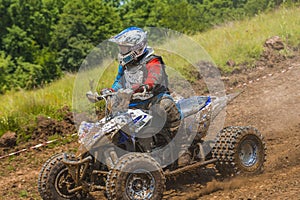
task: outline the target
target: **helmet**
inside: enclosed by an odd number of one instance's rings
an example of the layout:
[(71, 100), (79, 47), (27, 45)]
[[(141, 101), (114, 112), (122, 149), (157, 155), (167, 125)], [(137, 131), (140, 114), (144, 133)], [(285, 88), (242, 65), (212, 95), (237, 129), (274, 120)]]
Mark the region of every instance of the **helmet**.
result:
[(146, 52), (147, 44), (147, 33), (142, 30), (141, 28), (135, 27), (129, 27), (117, 35), (108, 40), (117, 44), (118, 44), (119, 49), (119, 53), (118, 58), (121, 65), (124, 66), (134, 60), (135, 60)]

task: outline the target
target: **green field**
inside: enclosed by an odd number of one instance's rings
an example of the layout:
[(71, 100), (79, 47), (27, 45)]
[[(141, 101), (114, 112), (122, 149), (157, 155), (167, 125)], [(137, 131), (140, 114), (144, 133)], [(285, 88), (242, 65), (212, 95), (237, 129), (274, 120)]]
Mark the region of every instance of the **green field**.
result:
[[(288, 45), (295, 46), (299, 46), (300, 42), (300, 7), (293, 8), (281, 8), (275, 11), (258, 15), (252, 18), (241, 21), (235, 21), (227, 23), (222, 26), (214, 28), (206, 32), (191, 36), (191, 38), (204, 48), (212, 58), (222, 71), (229, 72), (234, 70), (226, 66), (226, 62), (230, 59), (235, 61), (238, 64), (247, 64), (250, 68), (253, 63), (262, 53), (264, 41), (268, 38), (276, 35), (281, 37)], [(66, 74), (63, 79), (57, 81), (43, 88), (30, 91), (12, 91), (0, 96), (0, 136), (8, 130), (14, 131), (18, 133), (20, 141), (30, 138), (30, 135), (26, 135), (25, 127), (34, 123), (36, 116), (41, 115), (48, 116), (59, 120), (61, 116), (57, 113), (57, 109), (66, 106), (72, 107), (72, 100), (74, 81), (77, 75), (71, 74)], [(115, 62), (111, 66), (106, 69), (105, 75), (99, 82), (98, 87), (108, 87), (112, 82), (116, 71)], [(190, 73), (185, 73), (185, 66), (189, 65), (186, 61), (181, 60), (177, 62), (177, 69), (189, 80), (193, 81), (194, 77), (188, 77)], [(167, 64), (176, 58), (176, 56), (161, 52)]]

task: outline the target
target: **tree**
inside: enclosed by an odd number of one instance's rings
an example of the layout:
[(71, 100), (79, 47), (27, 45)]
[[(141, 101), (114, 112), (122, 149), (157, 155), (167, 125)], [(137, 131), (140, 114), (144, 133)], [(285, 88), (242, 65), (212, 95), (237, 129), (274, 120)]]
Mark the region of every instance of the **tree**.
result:
[(95, 1), (77, 0), (67, 3), (64, 7), (58, 23), (55, 28), (54, 35), (52, 39), (52, 47), (58, 50), (58, 62), (62, 67), (63, 70), (74, 71), (78, 70), (83, 60), (92, 49), (94, 47), (102, 41), (109, 38), (114, 34), (121, 30), (121, 25), (119, 15), (115, 8), (100, 1)]
[(14, 63), (12, 61), (10, 56), (6, 56), (5, 53), (6, 52), (0, 51), (0, 94), (3, 94), (6, 90), (10, 89), (11, 86), (9, 77), (10, 69), (13, 68), (14, 68)]
[[(76, 0), (69, 1), (65, 0), (0, 0), (0, 59), (1, 63), (0, 72), (0, 92), (14, 87), (21, 87), (32, 88), (60, 77), (63, 70), (75, 72), (79, 69), (83, 60), (95, 46), (129, 26), (138, 26), (142, 28), (149, 26), (168, 28), (185, 33), (193, 33), (204, 30), (216, 24), (220, 24), (227, 20), (251, 16), (266, 9), (275, 7), (284, 2), (289, 3), (299, 2), (299, 0), (177, 0)], [(101, 48), (92, 56), (97, 58), (94, 63), (85, 60), (85, 64), (99, 65), (98, 59), (103, 53)], [(113, 54), (113, 50), (109, 49), (109, 53)]]
[(29, 37), (36, 41), (37, 44), (42, 47), (48, 45), (50, 38), (52, 17), (50, 12), (45, 7), (42, 0), (32, 0), (28, 1), (24, 0), (14, 0), (10, 5), (8, 9), (8, 13), (13, 24), (19, 27), (25, 31)]
[(58, 64), (57, 60), (57, 56), (55, 52), (49, 50), (51, 49), (47, 48), (44, 48), (40, 51), (38, 51), (38, 52), (35, 56), (35, 63), (38, 65), (42, 66), (42, 75), (41, 80), (42, 78), (42, 83), (47, 83), (57, 79), (61, 77), (62, 75), (62, 70)]
[(3, 36), (7, 34), (7, 26), (12, 24), (11, 19), (8, 12), (8, 9), (10, 5), (13, 0), (0, 0), (0, 14), (1, 18), (0, 23), (0, 47), (2, 43), (2, 40)]
[(4, 36), (2, 43), (3, 47), (7, 54), (11, 55), (14, 59), (21, 57), (27, 61), (30, 62), (34, 62), (34, 59), (33, 54), (38, 48), (36, 43), (32, 38), (28, 36), (26, 31), (15, 25), (14, 24), (11, 28), (7, 28), (8, 33)]
[(243, 8), (247, 14), (248, 16), (252, 16), (257, 13), (266, 9), (268, 5), (268, 0), (256, 1), (258, 0), (248, 0), (246, 4), (245, 4)]
[(35, 64), (30, 63), (25, 61), (21, 58), (17, 59), (17, 67), (13, 75), (12, 74), (13, 80), (12, 78), (12, 83), (15, 88), (19, 88), (32, 89), (37, 87), (43, 84), (44, 80), (43, 79), (42, 66)]
[(189, 33), (201, 30), (203, 30), (203, 28), (202, 24), (204, 24), (203, 21), (202, 10), (203, 10), (197, 3), (196, 5), (188, 3), (188, 1), (186, 0), (180, 1), (182, 0), (168, 0), (168, 5), (173, 5), (171, 6), (166, 6), (164, 10), (163, 15), (161, 22), (161, 26), (182, 32)]

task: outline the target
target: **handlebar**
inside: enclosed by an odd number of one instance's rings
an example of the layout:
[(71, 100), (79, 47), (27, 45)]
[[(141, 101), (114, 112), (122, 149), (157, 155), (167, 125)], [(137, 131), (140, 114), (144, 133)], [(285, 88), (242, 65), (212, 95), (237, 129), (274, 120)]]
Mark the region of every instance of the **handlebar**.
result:
[[(117, 95), (118, 92), (120, 92), (121, 91), (116, 92), (111, 92), (101, 95), (100, 95), (96, 92), (88, 91), (86, 94), (86, 96), (90, 102), (95, 103), (99, 101), (104, 99), (105, 100), (108, 98), (106, 97)], [(147, 89), (145, 85), (143, 85), (139, 87), (143, 90), (140, 92), (138, 92), (133, 94), (131, 89), (127, 89), (121, 90), (130, 95), (132, 94), (132, 99), (145, 99), (149, 98), (149, 94), (147, 93)]]
[(115, 92), (109, 93), (102, 95), (100, 95), (96, 92), (94, 93), (90, 91), (89, 90), (86, 94), (86, 96), (90, 102), (95, 103), (101, 100), (106, 99), (106, 97), (115, 95)]

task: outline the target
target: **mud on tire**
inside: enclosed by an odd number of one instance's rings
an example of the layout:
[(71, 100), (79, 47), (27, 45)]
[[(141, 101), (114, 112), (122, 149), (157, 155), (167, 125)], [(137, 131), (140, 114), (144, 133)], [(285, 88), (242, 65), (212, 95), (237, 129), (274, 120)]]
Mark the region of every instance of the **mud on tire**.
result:
[(266, 156), (266, 148), (263, 136), (258, 130), (252, 127), (226, 127), (219, 133), (217, 137), (216, 142), (212, 150), (212, 154), (213, 158), (217, 159), (216, 166), (217, 170), (224, 176), (231, 176), (239, 174), (249, 175), (261, 173), (263, 169)]
[(108, 199), (113, 200), (129, 200), (134, 199), (138, 200), (140, 199), (157, 200), (162, 199), (165, 188), (165, 177), (161, 168), (155, 159), (148, 155), (140, 153), (130, 153), (121, 157), (117, 163), (114, 167), (109, 173), (107, 177), (106, 186), (106, 192)]
[[(46, 195), (46, 179), (48, 178), (47, 174), (46, 170), (48, 167), (49, 163), (55, 159), (55, 158), (60, 156), (62, 154), (58, 154), (54, 155), (47, 160), (43, 165), (40, 171), (38, 178), (38, 193), (39, 191), (41, 198), (46, 197), (47, 193)], [(45, 172), (46, 174), (44, 174)]]
[[(73, 200), (82, 199), (80, 194), (78, 193), (70, 193), (67, 191), (67, 187), (74, 187), (75, 185), (73, 180), (69, 174), (68, 175), (68, 170), (65, 165), (61, 162), (64, 156), (63, 154), (58, 154), (51, 157), (51, 158), (46, 161), (41, 170), (38, 179), (38, 190), (43, 200), (66, 200), (68, 199)], [(70, 155), (68, 155), (69, 158), (73, 158), (74, 160), (74, 156)]]

